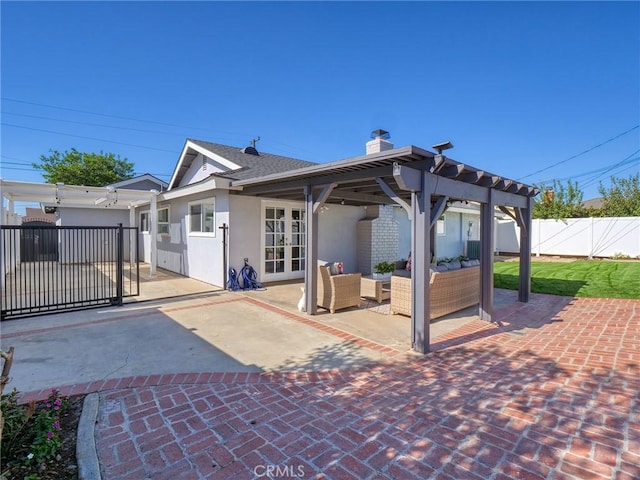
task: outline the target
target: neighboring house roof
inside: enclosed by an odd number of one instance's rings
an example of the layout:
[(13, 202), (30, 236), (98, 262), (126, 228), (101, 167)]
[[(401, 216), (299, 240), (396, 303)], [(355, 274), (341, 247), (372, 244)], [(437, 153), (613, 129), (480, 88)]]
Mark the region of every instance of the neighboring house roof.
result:
[(183, 177), (199, 153), (216, 160), (227, 169), (224, 171), (215, 173), (215, 175), (235, 180), (243, 180), (262, 177), (266, 175), (276, 174), (311, 166), (315, 163), (293, 158), (262, 152), (256, 152), (259, 154), (245, 153), (251, 151), (252, 146), (245, 149), (236, 147), (192, 139), (187, 139), (171, 180), (169, 188), (172, 189), (178, 186)]
[[(125, 180), (108, 185), (109, 187), (118, 188), (122, 188), (126, 187), (130, 189), (145, 189), (149, 182), (154, 183), (158, 185), (158, 190), (166, 190), (168, 187), (168, 183), (148, 173), (146, 173)], [(140, 184), (140, 186), (145, 186), (145, 188), (136, 188), (136, 184)]]
[(22, 223), (34, 222), (36, 221), (40, 222), (44, 222), (54, 224), (56, 223), (56, 214), (51, 214), (45, 213), (39, 208), (26, 207), (25, 212), (25, 216), (22, 217)]
[(587, 200), (581, 203), (584, 208), (589, 208), (600, 209), (603, 207), (604, 203), (603, 198), (599, 197), (600, 198), (595, 198)]

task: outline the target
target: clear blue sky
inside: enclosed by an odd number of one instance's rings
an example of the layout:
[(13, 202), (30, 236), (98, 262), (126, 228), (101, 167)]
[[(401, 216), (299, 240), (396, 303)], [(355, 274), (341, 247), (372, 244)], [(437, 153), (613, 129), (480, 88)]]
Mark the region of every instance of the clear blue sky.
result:
[(578, 181), (586, 199), (597, 196), (598, 180), (607, 183), (611, 174), (626, 177), (640, 171), (640, 2), (357, 2), (353, 3), (239, 2), (1, 2), (1, 74), (2, 114), (1, 177), (12, 180), (41, 181), (41, 174), (29, 165), (51, 149), (113, 152), (135, 163), (136, 173), (152, 173), (168, 181), (187, 137), (242, 147), (260, 135), (259, 150), (323, 163), (362, 154), (372, 129), (385, 128), (396, 146), (416, 145), (425, 148), (450, 139), (455, 145), (450, 157), (482, 169), (531, 184), (570, 178)]

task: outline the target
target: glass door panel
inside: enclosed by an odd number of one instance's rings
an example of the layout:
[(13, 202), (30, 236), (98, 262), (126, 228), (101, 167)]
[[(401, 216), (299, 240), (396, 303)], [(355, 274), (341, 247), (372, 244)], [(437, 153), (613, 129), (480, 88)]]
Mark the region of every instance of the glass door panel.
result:
[(305, 209), (294, 209), (291, 210), (291, 240), (290, 245), (291, 249), (290, 254), (290, 266), (292, 272), (303, 271), (305, 264), (305, 244), (306, 240), (305, 235)]
[(264, 273), (267, 281), (280, 279), (299, 278), (305, 267), (305, 244), (306, 240), (305, 223), (305, 209), (301, 208), (274, 206), (265, 206), (264, 210), (263, 239), (263, 261)]

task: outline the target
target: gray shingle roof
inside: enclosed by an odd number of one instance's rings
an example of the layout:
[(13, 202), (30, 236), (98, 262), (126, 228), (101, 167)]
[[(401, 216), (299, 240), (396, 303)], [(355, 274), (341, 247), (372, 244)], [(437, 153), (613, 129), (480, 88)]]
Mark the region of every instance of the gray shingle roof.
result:
[(259, 156), (243, 153), (241, 148), (192, 139), (188, 140), (240, 166), (243, 168), (227, 172), (220, 172), (215, 175), (230, 178), (236, 180), (244, 180), (263, 177), (267, 175), (281, 173), (315, 165), (315, 163), (288, 157), (259, 152)]

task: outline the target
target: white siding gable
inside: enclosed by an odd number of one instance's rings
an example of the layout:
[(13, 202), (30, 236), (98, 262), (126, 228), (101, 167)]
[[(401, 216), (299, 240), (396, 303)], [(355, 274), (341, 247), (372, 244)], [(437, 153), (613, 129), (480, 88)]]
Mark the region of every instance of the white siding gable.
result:
[(218, 161), (218, 159), (209, 157), (199, 153), (181, 180), (178, 186), (182, 187), (191, 184), (196, 183), (210, 176), (211, 174), (228, 171), (231, 169), (227, 166), (229, 162), (225, 161), (226, 165)]

